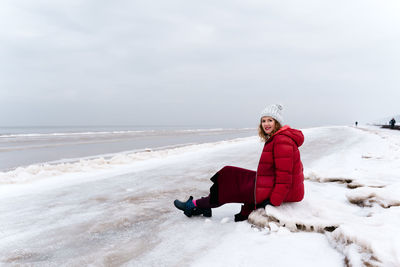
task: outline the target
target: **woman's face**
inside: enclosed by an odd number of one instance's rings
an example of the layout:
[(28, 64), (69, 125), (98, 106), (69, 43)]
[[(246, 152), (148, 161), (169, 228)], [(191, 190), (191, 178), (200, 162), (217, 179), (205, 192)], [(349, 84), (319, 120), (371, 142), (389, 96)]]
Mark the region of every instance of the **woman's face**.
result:
[(270, 135), (275, 128), (275, 121), (272, 117), (266, 116), (261, 118), (261, 122), (262, 128), (267, 135)]

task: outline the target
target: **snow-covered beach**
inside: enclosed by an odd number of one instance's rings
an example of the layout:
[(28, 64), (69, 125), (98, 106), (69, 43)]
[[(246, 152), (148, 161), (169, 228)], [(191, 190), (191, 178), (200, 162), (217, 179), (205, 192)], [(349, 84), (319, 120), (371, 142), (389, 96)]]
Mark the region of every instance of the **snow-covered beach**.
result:
[(240, 204), (230, 204), (214, 210), (211, 218), (198, 217), (189, 219), (172, 206), (174, 198), (185, 199), (190, 195), (197, 197), (207, 194), (210, 184), (209, 178), (226, 164), (256, 170), (263, 143), (255, 136), (211, 143), (198, 144), (115, 156), (108, 158), (93, 158), (69, 163), (21, 168), (0, 174), (0, 265), (9, 266), (212, 266), (400, 266), (400, 230), (398, 226), (400, 214), (400, 132), (364, 126), (358, 128), (337, 126), (303, 129), (305, 143), (300, 149), (304, 165), (306, 194), (304, 201), (255, 211), (247, 222), (233, 223), (233, 215), (239, 211)]

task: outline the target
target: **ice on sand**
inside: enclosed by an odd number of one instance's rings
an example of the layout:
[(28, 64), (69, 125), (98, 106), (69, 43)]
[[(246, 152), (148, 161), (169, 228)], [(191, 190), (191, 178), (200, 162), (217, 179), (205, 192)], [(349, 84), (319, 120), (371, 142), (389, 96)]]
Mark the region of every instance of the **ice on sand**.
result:
[(192, 195), (199, 197), (207, 194), (211, 175), (227, 164), (250, 169), (256, 169), (262, 146), (257, 137), (243, 138), (230, 141), (199, 145), (159, 152), (146, 152), (153, 154), (129, 158), (116, 164), (99, 160), (95, 162), (80, 162), (75, 166), (49, 166), (38, 171), (21, 170), (17, 173), (0, 173), (0, 265), (20, 265), (39, 266), (46, 265), (145, 266), (269, 266), (400, 266), (400, 231), (398, 225), (400, 214), (400, 164), (400, 136), (396, 132), (370, 127), (322, 127), (303, 130), (307, 140), (301, 150), (306, 176), (306, 195), (304, 201), (254, 211), (248, 222), (233, 223), (233, 215), (240, 210), (240, 204), (230, 204), (214, 210), (211, 218), (198, 217), (189, 219), (173, 207), (172, 202), (176, 197), (183, 200)]

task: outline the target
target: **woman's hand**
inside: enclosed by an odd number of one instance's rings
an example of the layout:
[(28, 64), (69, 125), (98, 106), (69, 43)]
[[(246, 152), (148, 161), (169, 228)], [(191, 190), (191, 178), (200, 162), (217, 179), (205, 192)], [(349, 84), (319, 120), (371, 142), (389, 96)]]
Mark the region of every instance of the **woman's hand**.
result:
[(257, 210), (259, 208), (265, 208), (265, 206), (270, 205), (272, 205), (269, 199), (267, 199), (258, 204), (256, 206)]

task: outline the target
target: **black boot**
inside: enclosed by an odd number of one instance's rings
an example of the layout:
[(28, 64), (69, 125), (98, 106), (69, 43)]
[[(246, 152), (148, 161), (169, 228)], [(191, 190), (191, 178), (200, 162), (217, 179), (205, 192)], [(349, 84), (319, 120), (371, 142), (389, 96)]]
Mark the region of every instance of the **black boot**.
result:
[(186, 216), (190, 217), (193, 215), (202, 215), (205, 217), (211, 217), (212, 215), (212, 213), (211, 208), (205, 209), (199, 208), (194, 205), (192, 196), (190, 196), (188, 200), (186, 202), (182, 202), (178, 200), (175, 200), (174, 203), (175, 207), (183, 211)]
[(234, 215), (234, 221), (237, 222), (243, 221), (248, 219), (248, 218), (250, 214), (254, 209), (254, 204), (245, 203), (245, 204), (241, 206), (241, 211), (237, 214)]
[(248, 219), (248, 216), (246, 216), (240, 213), (236, 214), (234, 216), (234, 221), (236, 222), (240, 222)]

